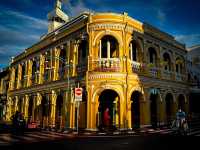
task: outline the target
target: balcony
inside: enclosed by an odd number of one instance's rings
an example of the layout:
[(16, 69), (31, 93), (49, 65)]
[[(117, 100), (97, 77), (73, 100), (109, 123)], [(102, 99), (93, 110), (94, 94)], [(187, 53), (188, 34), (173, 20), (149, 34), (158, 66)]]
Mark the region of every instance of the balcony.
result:
[(43, 78), (44, 76), (44, 82), (49, 82), (51, 79), (51, 74), (52, 70), (50, 69), (46, 69), (44, 72)]
[(162, 77), (163, 79), (172, 80), (173, 76), (172, 78), (173, 75), (173, 72), (168, 70), (162, 70)]
[(157, 67), (153, 66), (148, 66), (148, 67), (147, 71), (149, 76), (157, 78), (159, 77), (159, 70), (161, 70)]
[(93, 71), (102, 72), (120, 72), (121, 70), (120, 63), (120, 59), (118, 58), (103, 58), (96, 60), (92, 60), (92, 66), (93, 70), (92, 68)]
[(132, 69), (132, 72), (137, 73), (138, 73), (142, 72), (143, 68), (143, 64), (140, 63), (135, 61), (130, 61)]
[(59, 76), (59, 80), (64, 79), (65, 74), (67, 70), (66, 68), (62, 67), (60, 68), (59, 68), (58, 72)]
[(79, 76), (81, 76), (85, 74), (87, 70), (87, 64), (85, 63), (81, 63), (83, 64), (78, 64), (76, 67), (78, 77)]
[(35, 72), (32, 76), (31, 78), (32, 84), (33, 85), (35, 85), (39, 83), (39, 74), (40, 76), (39, 72)]
[(186, 76), (184, 75), (179, 73), (175, 73), (175, 80), (178, 81), (184, 81)]

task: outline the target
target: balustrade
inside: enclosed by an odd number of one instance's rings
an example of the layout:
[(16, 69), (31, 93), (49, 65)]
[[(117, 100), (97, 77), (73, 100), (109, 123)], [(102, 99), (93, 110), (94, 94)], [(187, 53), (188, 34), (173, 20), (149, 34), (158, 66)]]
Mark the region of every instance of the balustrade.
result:
[(93, 71), (104, 72), (119, 72), (121, 70), (120, 63), (120, 59), (118, 58), (103, 58), (96, 60), (92, 60)]
[(171, 80), (172, 78), (172, 73), (173, 75), (172, 71), (167, 70), (163, 70), (162, 73), (162, 78), (165, 79)]
[(140, 73), (143, 69), (143, 64), (140, 63), (135, 61), (131, 61), (130, 64), (131, 62), (132, 72)]

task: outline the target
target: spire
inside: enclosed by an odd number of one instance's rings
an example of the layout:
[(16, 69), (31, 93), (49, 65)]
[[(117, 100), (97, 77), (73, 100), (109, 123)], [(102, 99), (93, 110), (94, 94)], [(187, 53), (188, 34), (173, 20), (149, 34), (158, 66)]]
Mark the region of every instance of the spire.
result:
[(63, 12), (62, 9), (62, 4), (61, 0), (56, 0), (54, 8), (51, 12), (48, 13), (48, 18), (49, 24), (48, 29), (48, 33), (53, 31), (64, 24), (65, 23), (69, 21), (69, 19), (68, 15)]
[(62, 4), (61, 0), (56, 0), (55, 8), (57, 8), (62, 9)]

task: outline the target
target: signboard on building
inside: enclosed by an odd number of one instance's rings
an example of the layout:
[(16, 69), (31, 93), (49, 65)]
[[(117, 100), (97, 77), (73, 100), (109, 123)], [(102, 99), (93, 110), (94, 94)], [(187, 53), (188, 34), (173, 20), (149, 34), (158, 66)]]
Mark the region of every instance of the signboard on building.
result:
[(82, 101), (82, 93), (83, 89), (81, 88), (75, 88), (75, 101), (78, 102)]

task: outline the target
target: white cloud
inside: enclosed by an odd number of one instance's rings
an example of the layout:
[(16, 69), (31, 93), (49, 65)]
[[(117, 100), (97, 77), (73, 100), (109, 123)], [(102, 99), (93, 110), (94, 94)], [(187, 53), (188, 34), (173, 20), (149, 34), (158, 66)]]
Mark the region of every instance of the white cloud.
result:
[(8, 10), (10, 11), (5, 11), (4, 14), (13, 17), (11, 18), (16, 18), (19, 22), (23, 22), (26, 26), (28, 26), (32, 28), (39, 29), (46, 29), (48, 24), (46, 20), (44, 20), (37, 18), (29, 16), (19, 12), (13, 11)]
[(157, 17), (161, 24), (162, 23), (166, 20), (166, 15), (160, 8), (157, 12)]
[(187, 47), (189, 47), (195, 45), (200, 44), (200, 34), (190, 34), (186, 35), (176, 35), (175, 38), (176, 40), (182, 42), (182, 43), (186, 43)]
[(36, 42), (39, 41), (41, 35), (45, 33), (47, 30), (47, 21), (18, 12), (9, 10), (2, 10), (0, 14), (0, 36), (1, 34), (0, 43), (0, 63), (3, 64), (8, 64), (8, 60), (9, 61), (11, 56), (15, 56), (23, 51), (24, 51), (24, 49), (29, 47)]
[(74, 17), (85, 11), (92, 11), (88, 8), (87, 8), (82, 0), (78, 0), (76, 4), (74, 6), (71, 1), (67, 1), (65, 0), (63, 1), (64, 5), (64, 9), (69, 13), (70, 13), (71, 16)]

